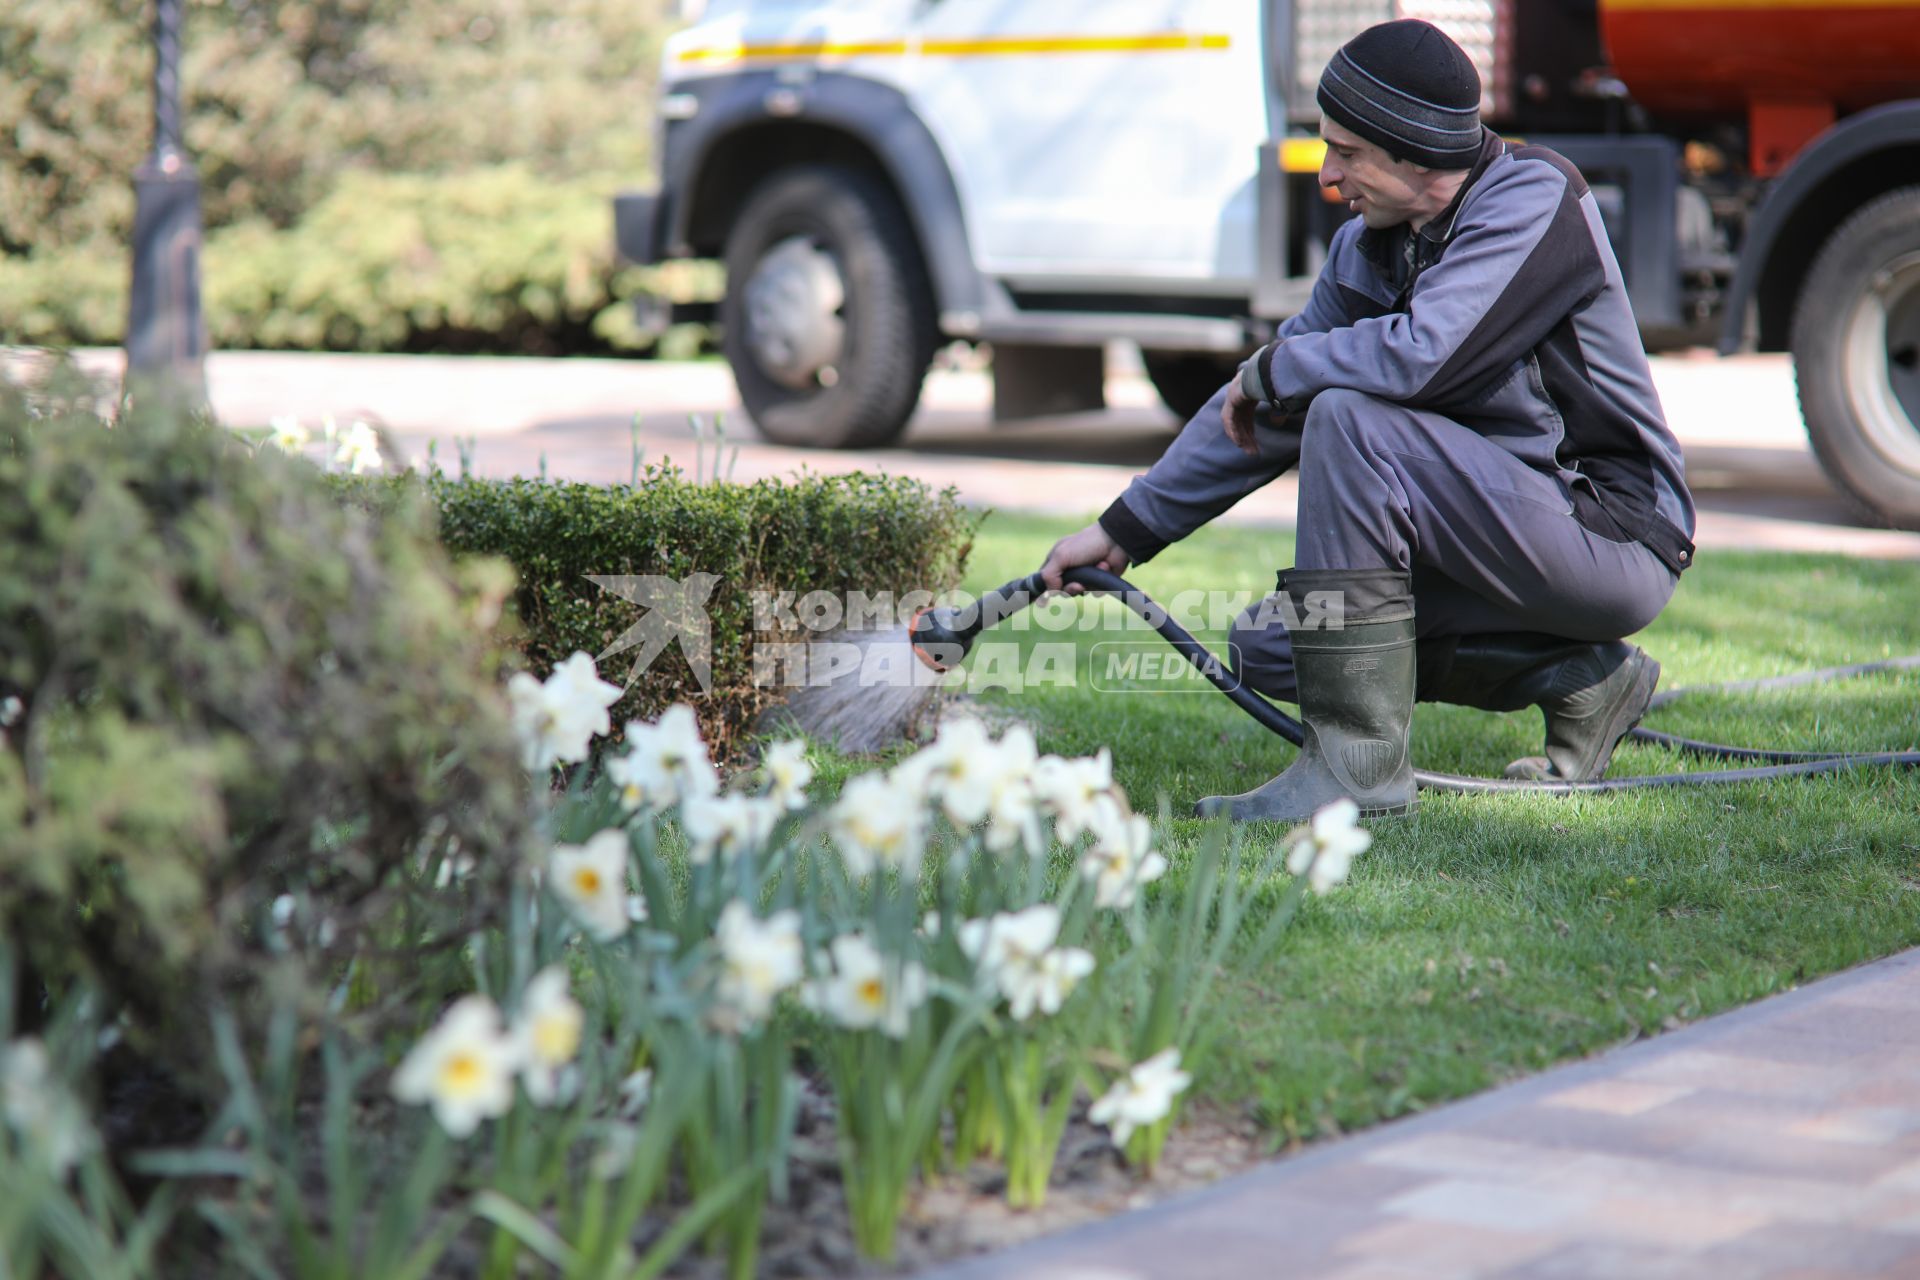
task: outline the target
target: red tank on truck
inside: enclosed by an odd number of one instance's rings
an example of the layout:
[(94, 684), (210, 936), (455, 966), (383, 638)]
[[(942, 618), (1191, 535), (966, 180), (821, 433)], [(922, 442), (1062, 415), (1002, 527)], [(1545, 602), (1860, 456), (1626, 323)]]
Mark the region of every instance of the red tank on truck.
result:
[(1555, 148), (1581, 167), (1598, 197), (1648, 349), (1790, 352), (1812, 447), (1832, 480), (1876, 520), (1920, 529), (1920, 0), (1023, 0), (682, 0), (683, 26), (666, 41), (657, 116), (657, 186), (615, 198), (616, 242), (628, 260), (722, 259), (728, 287), (718, 303), (641, 302), (643, 323), (715, 322), (747, 411), (767, 438), (823, 448), (882, 446), (905, 428), (936, 349), (958, 339), (990, 349), (1000, 420), (1100, 408), (1105, 347), (1131, 341), (1169, 409), (1189, 416), (1226, 381), (1239, 360), (1303, 303), (1345, 206), (1320, 191), (1315, 84), (1328, 56), (1359, 29), (1395, 17), (1421, 17), (1445, 29), (1473, 55), (1484, 85), (1483, 120), (1506, 135)]

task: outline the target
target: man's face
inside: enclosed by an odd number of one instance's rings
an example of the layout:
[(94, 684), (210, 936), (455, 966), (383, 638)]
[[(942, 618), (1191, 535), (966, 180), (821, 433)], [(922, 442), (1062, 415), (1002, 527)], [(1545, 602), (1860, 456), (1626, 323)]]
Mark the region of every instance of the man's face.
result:
[(1431, 172), (1408, 162), (1392, 159), (1381, 147), (1356, 135), (1330, 119), (1322, 118), (1321, 135), (1328, 147), (1318, 176), (1322, 187), (1334, 187), (1371, 229), (1385, 229), (1438, 210), (1427, 209)]

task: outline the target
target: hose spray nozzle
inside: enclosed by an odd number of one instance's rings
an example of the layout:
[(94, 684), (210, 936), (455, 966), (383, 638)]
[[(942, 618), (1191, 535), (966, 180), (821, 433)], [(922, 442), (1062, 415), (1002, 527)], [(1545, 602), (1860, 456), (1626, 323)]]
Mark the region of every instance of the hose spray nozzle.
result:
[(931, 606), (917, 611), (909, 625), (909, 639), (916, 657), (935, 672), (950, 671), (963, 661), (980, 632), (1031, 605), (1047, 589), (1040, 572), (1013, 580), (963, 606)]

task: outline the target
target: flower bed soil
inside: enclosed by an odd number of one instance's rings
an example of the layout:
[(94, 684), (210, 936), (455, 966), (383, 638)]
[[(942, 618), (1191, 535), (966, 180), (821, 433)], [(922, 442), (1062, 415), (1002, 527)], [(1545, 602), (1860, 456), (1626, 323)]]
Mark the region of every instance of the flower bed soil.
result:
[[(794, 1280), (903, 1276), (1146, 1206), (1253, 1167), (1264, 1158), (1264, 1134), (1251, 1120), (1202, 1103), (1185, 1108), (1166, 1145), (1160, 1168), (1148, 1179), (1127, 1168), (1105, 1130), (1086, 1121), (1084, 1101), (1077, 1105), (1062, 1143), (1045, 1204), (1037, 1209), (1014, 1210), (1004, 1200), (1004, 1169), (984, 1162), (917, 1189), (902, 1219), (895, 1260), (887, 1265), (860, 1258), (853, 1245), (834, 1142), (831, 1100), (810, 1088), (802, 1105), (794, 1144), (789, 1201), (767, 1205), (759, 1275)], [(695, 1253), (684, 1258), (668, 1274), (681, 1280), (723, 1280), (725, 1260)]]

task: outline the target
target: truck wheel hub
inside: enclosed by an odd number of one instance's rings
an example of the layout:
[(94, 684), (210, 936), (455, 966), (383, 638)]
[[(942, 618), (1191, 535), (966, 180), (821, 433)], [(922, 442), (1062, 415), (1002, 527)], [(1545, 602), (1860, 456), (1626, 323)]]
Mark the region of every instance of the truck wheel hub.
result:
[(1920, 476), (1920, 252), (1898, 258), (1874, 276), (1872, 286), (1855, 306), (1848, 327), (1845, 351), (1849, 367), (1847, 381), (1859, 422), (1870, 442), (1889, 464), (1908, 474)]
[(746, 283), (744, 293), (748, 346), (762, 370), (777, 383), (799, 390), (834, 385), (844, 345), (845, 323), (841, 314), (847, 293), (837, 261), (804, 236), (795, 236), (779, 242), (760, 258)]

